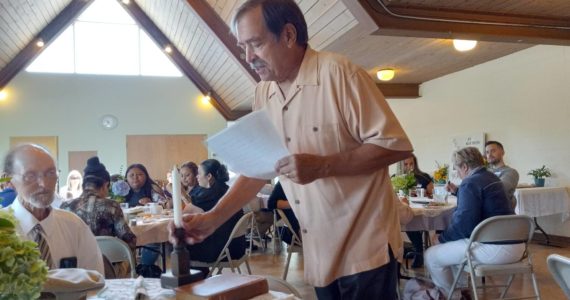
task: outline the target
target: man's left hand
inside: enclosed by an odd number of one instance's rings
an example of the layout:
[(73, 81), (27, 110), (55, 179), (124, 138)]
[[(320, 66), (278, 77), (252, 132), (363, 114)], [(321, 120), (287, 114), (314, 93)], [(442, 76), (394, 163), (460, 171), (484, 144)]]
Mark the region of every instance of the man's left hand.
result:
[(287, 177), (294, 182), (300, 184), (307, 184), (312, 182), (317, 179), (326, 177), (329, 170), (329, 164), (326, 158), (323, 156), (308, 154), (294, 154), (280, 159), (276, 164), (275, 169), (278, 174), (283, 175)]

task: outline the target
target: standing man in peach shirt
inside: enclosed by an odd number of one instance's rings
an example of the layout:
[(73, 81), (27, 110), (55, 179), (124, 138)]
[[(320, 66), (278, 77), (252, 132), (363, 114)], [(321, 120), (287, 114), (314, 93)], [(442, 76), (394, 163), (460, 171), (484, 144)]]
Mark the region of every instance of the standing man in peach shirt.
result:
[[(232, 22), (232, 29), (247, 61), (263, 80), (257, 85), (253, 109), (266, 109), (291, 155), (278, 160), (275, 167), (295, 215), (299, 218), (304, 248), (305, 280), (314, 286), (319, 299), (396, 299), (397, 259), (402, 250), (398, 210), (388, 173), (388, 165), (410, 156), (412, 149), (410, 142), (381, 93), (367, 72), (337, 54), (313, 51), (308, 45), (307, 26), (301, 11), (293, 0), (249, 0), (239, 7)], [(200, 242), (251, 199), (264, 186), (265, 180), (240, 176), (230, 190), (211, 211), (203, 214), (185, 216), (183, 226), (186, 231), (186, 241), (190, 243)]]

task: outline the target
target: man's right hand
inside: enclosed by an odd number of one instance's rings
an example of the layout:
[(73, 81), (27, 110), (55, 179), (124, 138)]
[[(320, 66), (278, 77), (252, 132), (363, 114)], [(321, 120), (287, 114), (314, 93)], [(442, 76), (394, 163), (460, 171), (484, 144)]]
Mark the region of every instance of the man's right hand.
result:
[(453, 194), (456, 194), (457, 193), (457, 189), (458, 189), (456, 185), (451, 182), (448, 182), (445, 187), (447, 191)]
[[(188, 244), (192, 245), (201, 242), (213, 233), (220, 225), (216, 222), (217, 218), (210, 212), (206, 213), (194, 214), (187, 214), (183, 216), (182, 221), (182, 227), (185, 232), (184, 241)], [(174, 234), (175, 226), (173, 221), (171, 221), (168, 228), (169, 230), (169, 240), (173, 245), (177, 245), (179, 241)]]

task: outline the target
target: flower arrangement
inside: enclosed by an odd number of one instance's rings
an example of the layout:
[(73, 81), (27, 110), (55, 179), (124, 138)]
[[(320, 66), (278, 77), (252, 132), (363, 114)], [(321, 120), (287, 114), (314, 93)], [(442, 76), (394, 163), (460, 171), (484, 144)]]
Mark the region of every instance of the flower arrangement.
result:
[(0, 211), (0, 294), (2, 299), (35, 299), (39, 298), (43, 285), (47, 278), (47, 268), (45, 262), (40, 259), (40, 254), (36, 244), (32, 241), (22, 241), (14, 230), (17, 222), (13, 216), (11, 210), (7, 211)]
[(548, 177), (552, 176), (551, 171), (551, 170), (544, 165), (540, 168), (530, 170), (527, 174), (532, 176), (537, 179), (542, 178)]
[(396, 175), (391, 178), (391, 180), (392, 184), (395, 191), (403, 190), (406, 195), (410, 189), (415, 187), (416, 185), (416, 181), (415, 177), (413, 173), (406, 173), (408, 174)]
[(436, 160), (437, 168), (435, 172), (434, 171), (433, 177), (434, 183), (441, 184), (445, 184), (448, 180), (448, 171), (449, 165), (447, 164), (440, 165)]
[(125, 198), (125, 196), (129, 193), (130, 189), (130, 187), (126, 181), (122, 179), (120, 179), (112, 183), (110, 193), (111, 200), (112, 199), (120, 203), (124, 202)]

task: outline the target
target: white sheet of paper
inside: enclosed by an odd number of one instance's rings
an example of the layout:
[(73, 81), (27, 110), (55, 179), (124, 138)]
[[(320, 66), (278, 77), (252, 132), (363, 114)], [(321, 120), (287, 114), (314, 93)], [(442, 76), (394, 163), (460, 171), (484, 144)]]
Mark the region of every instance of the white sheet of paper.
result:
[(262, 179), (272, 179), (278, 175), (274, 169), (276, 162), (289, 154), (278, 133), (265, 110), (259, 110), (248, 115), (240, 119), (232, 126), (218, 133), (207, 140), (207, 144), (210, 150), (216, 154), (233, 172), (250, 177)]

